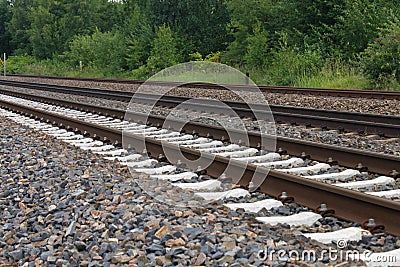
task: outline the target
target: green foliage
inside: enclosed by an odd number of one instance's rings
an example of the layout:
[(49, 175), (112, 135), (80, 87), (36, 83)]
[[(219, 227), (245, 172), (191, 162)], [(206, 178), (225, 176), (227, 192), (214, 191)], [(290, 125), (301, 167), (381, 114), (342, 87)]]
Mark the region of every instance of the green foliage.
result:
[(288, 2), (286, 11), (290, 11), (291, 8), (293, 12), (290, 12), (291, 18), (290, 22), (287, 26), (288, 31), (292, 26), (297, 32), (301, 32), (304, 36), (312, 35), (316, 32), (325, 32), (327, 28), (336, 24), (339, 18), (343, 11), (344, 5), (344, 0), (331, 1), (321, 0), (305, 0), (301, 1), (295, 0), (289, 0)]
[(214, 52), (216, 53), (211, 53), (206, 56), (204, 60), (205, 61), (219, 63), (221, 60), (221, 53), (219, 52)]
[(80, 61), (82, 61), (84, 66), (87, 66), (91, 68), (108, 69), (118, 71), (123, 68), (125, 63), (124, 56), (124, 52), (126, 49), (126, 45), (123, 37), (118, 33), (108, 32), (104, 33), (97, 31), (90, 35), (81, 35), (74, 38), (70, 44), (70, 51), (65, 53), (65, 60), (72, 66), (78, 66)]
[(296, 79), (295, 84), (297, 86), (303, 87), (320, 88), (336, 88), (357, 89), (368, 88), (369, 83), (367, 79), (363, 76), (360, 70), (354, 66), (344, 64), (344, 63), (338, 60), (327, 60), (324, 66), (320, 70), (320, 71), (313, 75), (300, 77)]
[[(270, 20), (277, 22), (275, 15), (279, 5), (279, 0), (275, 6), (272, 0), (232, 0), (227, 3), (231, 18), (230, 24), (228, 26), (233, 40), (229, 45), (225, 56), (228, 63), (241, 64), (245, 62), (245, 57), (249, 44), (251, 33), (255, 32), (254, 27), (259, 27), (261, 32), (263, 28), (267, 29)], [(280, 30), (277, 26), (274, 31)]]
[(31, 22), (31, 29), (28, 30), (29, 38), (30, 42), (32, 46), (32, 51), (33, 55), (39, 59), (51, 58), (55, 53), (61, 52), (62, 41), (56, 27), (56, 19), (55, 15), (51, 13), (49, 5), (45, 4), (46, 3), (44, 0), (43, 4), (34, 9), (30, 15), (29, 18)]
[(96, 77), (101, 78), (110, 77), (133, 78), (128, 73), (116, 71), (111, 69), (100, 69), (87, 66), (83, 68), (82, 72), (75, 66), (71, 66), (61, 58), (57, 57), (53, 59), (39, 60), (32, 56), (24, 55), (18, 56), (12, 56), (8, 58), (7, 65), (7, 71), (10, 73), (17, 73), (37, 75), (65, 76), (74, 77)]
[(0, 16), (0, 54), (4, 53), (5, 51), (8, 55), (11, 51), (9, 41), (10, 43), (10, 34), (7, 30), (6, 26), (9, 21), (10, 21), (12, 13), (11, 12), (11, 8), (10, 4), (8, 0), (0, 0), (0, 11), (1, 9)]
[[(285, 32), (291, 36), (289, 46), (295, 46), (302, 49), (306, 48), (307, 43), (317, 43), (326, 41), (330, 44), (333, 35), (330, 29), (337, 21), (342, 11), (343, 1), (309, 0), (305, 1), (293, 0), (232, 0), (228, 2), (228, 6), (231, 16), (231, 22), (228, 26), (231, 34), (234, 39), (229, 45), (226, 56), (229, 63), (238, 64), (245, 64), (248, 48), (256, 39), (251, 37), (257, 32), (264, 32), (264, 34), (269, 40), (267, 48), (279, 47), (279, 32)], [(318, 46), (323, 47), (323, 45)]]
[[(164, 68), (187, 60), (221, 62), (229, 64), (250, 72), (255, 80), (264, 84), (275, 84), (288, 85), (299, 84), (343, 86), (350, 87), (365, 86), (366, 76), (376, 86), (398, 88), (398, 29), (392, 25), (384, 31), (379, 30), (392, 21), (398, 23), (400, 16), (399, 1), (369, 0), (211, 0), (171, 0), (167, 1), (151, 0), (126, 0), (120, 1), (98, 0), (0, 0), (0, 51), (22, 56), (10, 59), (17, 71), (48, 74), (92, 75), (98, 77), (109, 75), (137, 78), (145, 78)], [(333, 61), (338, 66), (335, 71), (329, 67)], [(79, 61), (84, 61), (84, 70), (80, 72)], [(349, 68), (353, 71), (343, 71)]]
[(133, 16), (128, 19), (125, 25), (126, 25), (125, 33), (130, 36), (127, 42), (126, 60), (128, 68), (132, 70), (140, 67), (146, 64), (146, 61), (149, 56), (149, 52), (151, 48), (151, 41), (154, 39), (155, 35), (146, 15), (142, 9), (139, 5), (135, 5), (133, 13)]
[(339, 19), (339, 23), (335, 26), (335, 30), (338, 39), (337, 42), (340, 47), (340, 53), (346, 58), (354, 58), (358, 52), (359, 53), (366, 49), (368, 44), (378, 37), (379, 32), (379, 28), (383, 27), (387, 22), (391, 21), (397, 17), (399, 17), (400, 10), (393, 2), (380, 0), (381, 1), (369, 0), (346, 0), (345, 7), (342, 15)]
[(172, 0), (166, 1), (150, 0), (148, 8), (151, 10), (152, 23), (161, 27), (164, 23), (170, 27), (172, 31), (176, 33), (184, 42), (180, 47), (184, 56), (197, 51), (203, 54), (207, 54), (216, 51), (225, 50), (227, 41), (227, 34), (226, 26), (229, 21), (229, 14), (226, 7), (225, 0)]
[(386, 28), (382, 29), (380, 37), (370, 44), (366, 50), (362, 54), (361, 65), (364, 72), (371, 81), (373, 85), (379, 88), (387, 88), (393, 86), (399, 87), (400, 81), (400, 30), (399, 21), (397, 20), (388, 25)]
[(247, 48), (247, 52), (245, 56), (246, 64), (247, 62), (248, 67), (253, 68), (265, 68), (269, 61), (269, 53), (270, 51), (269, 40), (265, 31), (260, 29), (260, 25), (255, 28), (253, 35), (248, 37), (247, 40), (248, 45)]
[(202, 56), (199, 52), (197, 52), (189, 54), (190, 60), (191, 61), (203, 61), (203, 57)]
[(205, 56), (204, 60), (203, 57), (199, 52), (197, 52), (189, 54), (190, 61), (201, 61), (216, 62), (220, 63), (221, 61), (221, 52), (217, 51), (219, 52), (213, 52)]
[(7, 72), (10, 73), (25, 73), (26, 67), (27, 66), (34, 64), (36, 61), (36, 59), (32, 56), (27, 55), (25, 54), (26, 55), (12, 56), (8, 57), (7, 62)]
[(29, 32), (31, 25), (29, 18), (30, 11), (33, 6), (34, 0), (13, 0), (12, 3), (11, 12), (12, 14), (11, 19), (7, 25), (8, 30), (11, 36), (9, 41), (13, 51), (14, 51), (14, 54), (24, 55), (25, 54), (31, 54), (32, 50), (32, 46), (29, 40)]
[(180, 62), (180, 55), (176, 47), (177, 41), (175, 36), (171, 29), (165, 25), (162, 25), (156, 32), (156, 36), (151, 43), (151, 49), (149, 58), (148, 58), (146, 67), (149, 73), (150, 74), (154, 74), (159, 71), (163, 69), (174, 65)]
[(39, 59), (46, 59), (61, 54), (68, 49), (68, 45), (75, 35), (86, 34), (90, 34), (97, 29), (104, 31), (110, 31), (118, 20), (117, 4), (106, 0), (90, 0), (82, 1), (60, 0), (14, 0), (12, 3), (12, 16), (9, 27), (12, 38), (12, 44), (15, 44), (16, 48), (26, 53), (30, 53)]
[(280, 48), (274, 50), (272, 53), (273, 60), (268, 70), (268, 77), (273, 84), (282, 85), (294, 85), (296, 81), (299, 77), (303, 77), (315, 75), (319, 71), (323, 64), (323, 61), (319, 51), (311, 48), (301, 51), (295, 48), (289, 47), (287, 44), (287, 37), (284, 35), (281, 40), (281, 44)]

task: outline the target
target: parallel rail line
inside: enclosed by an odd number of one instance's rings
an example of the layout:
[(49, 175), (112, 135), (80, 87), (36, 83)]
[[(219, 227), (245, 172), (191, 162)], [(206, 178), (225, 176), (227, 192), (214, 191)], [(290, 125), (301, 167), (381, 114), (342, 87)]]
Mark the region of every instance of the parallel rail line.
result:
[[(23, 98), (44, 103), (51, 104), (117, 118), (124, 119), (127, 112), (130, 113), (128, 117), (136, 122), (140, 122), (146, 124), (151, 125), (179, 130), (175, 126), (184, 125), (182, 131), (188, 133), (195, 133), (200, 136), (205, 137), (211, 137), (215, 139), (229, 141), (232, 143), (238, 143), (249, 138), (249, 147), (260, 148), (261, 144), (268, 144), (275, 136), (262, 135), (258, 132), (246, 131), (231, 129), (228, 130), (235, 135), (229, 136), (227, 130), (222, 127), (194, 122), (191, 121), (183, 123), (179, 120), (171, 119), (166, 120), (165, 116), (149, 115), (131, 111), (126, 111), (121, 109), (108, 108), (95, 105), (84, 104), (76, 102), (24, 93), (7, 91), (7, 95)], [(276, 147), (291, 155), (310, 158), (317, 161), (326, 162), (338, 162), (341, 166), (366, 170), (375, 173), (391, 176), (396, 176), (400, 169), (395, 169), (400, 167), (400, 158), (395, 156), (330, 145), (295, 139), (277, 136), (276, 139)]]
[[(363, 114), (352, 112), (346, 112), (295, 107), (273, 105), (269, 105), (270, 108), (276, 121), (293, 124), (299, 124), (325, 128), (352, 131), (363, 133), (383, 135), (389, 137), (400, 137), (400, 117), (394, 116), (371, 114)], [(41, 84), (0, 80), (0, 85), (4, 85), (32, 89), (85, 96), (128, 102), (132, 100), (133, 95), (135, 95), (135, 101), (142, 103), (155, 103), (158, 105), (173, 108), (191, 98), (164, 95), (157, 101), (153, 100), (160, 96), (140, 93), (135, 94), (128, 92), (115, 91), (100, 89), (95, 89), (67, 86)], [(263, 104), (252, 104), (251, 110), (246, 103), (230, 101), (223, 102), (230, 107), (240, 116), (245, 117), (254, 118), (254, 112), (261, 113), (269, 113)], [(196, 103), (191, 103), (191, 106), (195, 107), (201, 111), (206, 111), (210, 109), (210, 105), (205, 101), (196, 100)], [(219, 111), (224, 114), (225, 108), (220, 106)], [(7, 90), (1, 90), (3, 93), (7, 94)], [(212, 106), (214, 110), (218, 107)]]
[[(282, 192), (286, 192), (295, 199), (296, 203), (317, 210), (321, 203), (326, 203), (330, 208), (334, 210), (336, 217), (343, 219), (361, 223), (361, 224), (370, 218), (374, 218), (378, 224), (383, 224), (387, 232), (392, 234), (399, 235), (400, 231), (398, 224), (400, 217), (400, 203), (383, 199), (358, 192), (329, 185), (269, 169), (268, 178), (264, 180), (259, 189), (262, 192), (278, 198)], [(84, 132), (103, 140), (108, 140), (113, 143), (128, 145), (135, 147), (142, 143), (145, 140), (147, 150), (153, 158), (159, 158), (159, 154), (164, 154), (166, 149), (172, 151), (181, 152), (183, 156), (189, 159), (194, 159), (202, 156), (215, 158), (211, 165), (207, 167), (206, 171), (209, 176), (216, 178), (220, 177), (225, 171), (229, 163), (231, 173), (225, 173), (229, 176), (239, 173), (245, 168), (244, 172), (241, 176), (238, 184), (246, 188), (250, 187), (250, 182), (254, 175), (264, 175), (268, 170), (263, 168), (259, 168), (251, 164), (246, 164), (227, 158), (218, 156), (214, 157), (205, 153), (201, 155), (199, 151), (172, 144), (164, 143), (159, 140), (130, 133), (124, 134), (124, 138), (122, 138), (122, 130), (114, 129), (49, 112), (18, 104), (5, 101), (0, 101), (0, 107), (4, 108), (43, 120), (52, 122), (55, 125)], [(89, 110), (95, 107), (88, 107)], [(109, 113), (112, 111), (102, 111)]]
[[(259, 86), (262, 92), (291, 94), (299, 94), (323, 96), (347, 97), (360, 98), (390, 99), (400, 99), (400, 92), (392, 91), (362, 90), (350, 90), (327, 88), (308, 88), (284, 86)], [(48, 76), (40, 76), (17, 74), (9, 74), (9, 76), (31, 78), (56, 79), (82, 81), (89, 81), (110, 83), (131, 84), (141, 84), (146, 81), (140, 80), (134, 80), (103, 78), (90, 78), (70, 77)], [(154, 82), (154, 84), (162, 86), (171, 86), (178, 85), (193, 88), (221, 90), (225, 90), (224, 85), (219, 85), (203, 83), (194, 83), (183, 85), (181, 83), (167, 82), (159, 81), (161, 82)], [(228, 85), (232, 88), (233, 87), (239, 89), (246, 89), (247, 85)]]

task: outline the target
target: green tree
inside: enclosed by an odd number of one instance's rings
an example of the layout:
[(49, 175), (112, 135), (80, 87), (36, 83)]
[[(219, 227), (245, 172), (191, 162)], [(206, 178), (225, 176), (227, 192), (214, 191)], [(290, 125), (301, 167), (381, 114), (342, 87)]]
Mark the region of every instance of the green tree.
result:
[(270, 40), (269, 44), (269, 48), (278, 47), (279, 34), (283, 32), (287, 33), (291, 37), (288, 41), (288, 45), (304, 50), (311, 44), (315, 44), (320, 48), (326, 47), (327, 51), (335, 42), (335, 36), (332, 27), (337, 23), (338, 19), (342, 13), (343, 3), (344, 0), (335, 1), (317, 0), (308, 0), (304, 1), (292, 0), (230, 0), (227, 5), (230, 12), (231, 20), (229, 25), (230, 33), (235, 40), (229, 45), (226, 55), (230, 63), (237, 64), (241, 64), (245, 63), (245, 56), (249, 45), (250, 37), (255, 31), (257, 27), (264, 31)]
[(95, 31), (92, 35), (77, 35), (70, 44), (70, 51), (66, 52), (65, 55), (66, 60), (73, 66), (77, 66), (81, 60), (85, 66), (102, 70), (119, 71), (125, 66), (125, 59), (124, 59), (126, 47), (124, 38), (117, 32), (114, 33), (110, 32), (103, 33), (99, 31)]
[(32, 46), (29, 40), (29, 31), (31, 24), (29, 17), (30, 11), (34, 4), (34, 0), (11, 0), (11, 11), (12, 15), (11, 19), (7, 25), (9, 32), (11, 36), (10, 44), (14, 50), (14, 54), (30, 54), (32, 50)]
[(129, 69), (136, 69), (146, 64), (146, 61), (149, 56), (149, 52), (151, 48), (151, 42), (155, 36), (151, 24), (150, 26), (149, 18), (147, 17), (144, 9), (138, 5), (136, 5), (131, 16), (126, 20), (126, 26), (125, 31), (129, 37), (127, 41), (127, 50), (126, 59), (127, 65)]
[[(127, 18), (123, 18), (122, 8), (123, 10), (123, 4), (118, 1), (98, 0), (88, 0), (84, 1), (76, 1), (78, 6), (78, 11), (75, 15), (83, 18), (83, 25), (80, 25), (79, 31), (84, 31), (85, 27), (90, 34), (97, 29), (102, 32), (106, 32), (116, 30), (117, 26), (122, 24)], [(71, 6), (72, 10), (77, 7)]]
[(176, 38), (174, 34), (170, 28), (164, 25), (157, 29), (156, 34), (156, 38), (154, 38), (151, 44), (151, 50), (150, 55), (147, 61), (147, 69), (150, 74), (154, 74), (159, 71), (163, 69), (174, 65), (180, 62), (181, 55), (179, 54), (176, 46), (177, 42)]
[(397, 17), (399, 17), (400, 10), (393, 2), (387, 1), (357, 0), (346, 0), (346, 4), (343, 15), (339, 18), (339, 22), (335, 28), (335, 31), (338, 37), (341, 50), (341, 54), (348, 58), (353, 58), (355, 54), (361, 52), (366, 49), (368, 44), (378, 37), (379, 32), (379, 28), (384, 26), (387, 22), (391, 21)]
[(319, 51), (311, 48), (301, 50), (296, 47), (292, 47), (288, 45), (288, 38), (287, 34), (282, 34), (280, 41), (280, 46), (272, 50), (272, 60), (269, 68), (267, 72), (269, 80), (272, 84), (288, 86), (292, 86), (295, 85), (297, 79), (304, 77), (315, 75), (323, 66), (324, 62)]
[(40, 59), (50, 58), (56, 53), (61, 51), (61, 46), (64, 44), (60, 38), (60, 33), (57, 28), (55, 15), (51, 13), (50, 9), (51, 5), (51, 1), (43, 0), (39, 0), (40, 2), (37, 8), (33, 9), (31, 15), (30, 13), (29, 19), (31, 22), (31, 27), (28, 31), (29, 35), (29, 40), (32, 46), (32, 54), (36, 57)]
[[(343, 0), (332, 1), (322, 0), (305, 0), (301, 1), (295, 0), (289, 0), (288, 8), (292, 9), (291, 15), (293, 18), (291, 21), (292, 24), (287, 25), (288, 29), (292, 27), (297, 31), (307, 35), (313, 34), (313, 32), (318, 31), (325, 31), (326, 27), (330, 27), (336, 24), (343, 11), (345, 5)], [(287, 12), (291, 10), (288, 9)]]
[[(13, 42), (18, 43), (18, 48), (22, 48), (24, 52), (31, 52), (36, 57), (40, 59), (50, 58), (54, 55), (60, 54), (68, 49), (69, 42), (73, 39), (75, 35), (84, 34), (91, 34), (97, 29), (104, 32), (109, 31), (121, 20), (118, 15), (121, 8), (121, 3), (104, 0), (87, 0), (83, 1), (71, 0), (13, 0), (12, 6), (13, 14), (10, 25), (10, 31), (13, 35)], [(20, 45), (25, 43), (29, 45)]]
[(270, 50), (269, 39), (266, 32), (260, 28), (262, 26), (258, 25), (255, 29), (253, 34), (247, 38), (247, 44), (248, 42), (247, 51), (245, 57), (246, 62), (249, 67), (256, 68), (265, 68), (269, 60), (269, 54)]
[[(228, 63), (233, 64), (244, 64), (246, 60), (245, 57), (251, 40), (252, 33), (258, 31), (265, 32), (266, 35), (271, 37), (271, 40), (277, 40), (279, 36), (275, 33), (282, 31), (290, 22), (291, 18), (288, 16), (290, 8), (288, 8), (289, 3), (286, 1), (264, 0), (232, 0), (227, 2), (227, 6), (230, 14), (230, 21), (228, 25), (229, 33), (232, 39), (225, 54)], [(273, 46), (274, 42), (269, 45)]]
[(289, 41), (291, 46), (295, 46), (304, 51), (309, 49), (310, 45), (317, 47), (319, 51), (323, 53), (328, 57), (337, 53), (337, 33), (334, 29), (343, 13), (345, 6), (345, 0), (330, 1), (324, 0), (308, 0), (302, 1), (294, 0), (290, 0), (286, 10), (283, 12), (290, 14), (291, 18), (283, 31), (287, 32), (291, 37)]
[(396, 84), (400, 84), (400, 28), (399, 19), (389, 24), (383, 29), (381, 31), (380, 37), (373, 42), (369, 44), (367, 49), (361, 54), (361, 65), (364, 72), (374, 85), (379, 88), (386, 88)]
[(11, 19), (11, 15), (12, 15), (10, 8), (10, 2), (7, 0), (0, 0), (0, 11), (1, 9), (0, 16), (0, 54), (5, 52), (10, 55), (11, 50), (10, 43), (10, 39), (11, 37), (6, 27), (6, 26)]
[(224, 0), (174, 0), (166, 1), (152, 0), (150, 7), (154, 24), (160, 26), (164, 24), (168, 25), (171, 29), (179, 35), (182, 42), (180, 47), (186, 57), (191, 53), (198, 52), (202, 54), (207, 54), (225, 49), (227, 44), (226, 25), (229, 20), (229, 14)]

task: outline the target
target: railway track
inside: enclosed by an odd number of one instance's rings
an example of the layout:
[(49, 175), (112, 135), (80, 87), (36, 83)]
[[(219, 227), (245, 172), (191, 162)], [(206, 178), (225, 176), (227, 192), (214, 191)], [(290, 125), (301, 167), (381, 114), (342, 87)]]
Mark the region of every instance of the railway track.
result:
[[(315, 232), (315, 222), (329, 222), (332, 214), (331, 210), (318, 214), (301, 207), (299, 212), (292, 215), (280, 212), (294, 208), (290, 199), (282, 196), (279, 201), (259, 193), (251, 193), (241, 189), (227, 190), (224, 194), (217, 194), (210, 192), (203, 192), (197, 193), (199, 198), (218, 199), (227, 208), (234, 211), (227, 214), (242, 214), (242, 211), (254, 215), (256, 220), (260, 223), (265, 223), (273, 227), (278, 224), (285, 223), (294, 229), (298, 229), (299, 225), (304, 228), (306, 225), (310, 233), (305, 232), (295, 238), (302, 239), (307, 238), (316, 240), (329, 246), (335, 245), (337, 249), (345, 249), (347, 242), (360, 242), (360, 240), (374, 240), (374, 238), (386, 238), (381, 234), (370, 234), (380, 230), (379, 227), (370, 227), (371, 232), (354, 226), (346, 227), (347, 223), (340, 223), (341, 227), (336, 231), (325, 233)], [(168, 179), (173, 181), (172, 185), (183, 190), (194, 188), (201, 191), (205, 186), (210, 190), (215, 190), (220, 185), (219, 181), (211, 180), (205, 176), (200, 176), (193, 172), (183, 172), (184, 170), (175, 171), (175, 174), (156, 174), (161, 169), (166, 169), (171, 166), (166, 163), (148, 159), (145, 155), (132, 152), (127, 156), (115, 156), (125, 153), (118, 149), (106, 151), (105, 145), (94, 145), (97, 141), (46, 123), (0, 109), (0, 116), (5, 116), (16, 122), (27, 126), (41, 132), (47, 136), (52, 136), (66, 143), (78, 147), (82, 150), (89, 150), (121, 164), (136, 168), (141, 164), (140, 172), (147, 172), (151, 178), (161, 180)], [(356, 262), (363, 260), (367, 262), (367, 266), (380, 266), (385, 263), (390, 266), (400, 263), (400, 250), (395, 249), (384, 252), (366, 252), (352, 250), (355, 256), (344, 257), (338, 261), (332, 260), (342, 264), (352, 260)], [(267, 264), (277, 261), (289, 263), (302, 261), (302, 258), (289, 258), (282, 256), (268, 256), (271, 251), (265, 247), (252, 255)], [(328, 262), (324, 256), (316, 253), (308, 261), (321, 261)], [(87, 114), (85, 118), (95, 123), (102, 121), (100, 117), (93, 114), (91, 116)], [(281, 241), (277, 243), (273, 242), (267, 242), (267, 246), (278, 247), (286, 243)], [(189, 238), (193, 238), (191, 233), (198, 232), (198, 227), (186, 232)], [(156, 236), (161, 236), (165, 230), (165, 226), (157, 231)], [(152, 168), (143, 168), (149, 161), (152, 161)], [(170, 246), (177, 240), (170, 240), (164, 244)], [(72, 194), (78, 196), (85, 191), (79, 190)], [(370, 226), (376, 224), (372, 221), (368, 222)], [(145, 250), (151, 253), (151, 246)], [(77, 112), (73, 112), (74, 116), (79, 115)], [(246, 201), (253, 200), (250, 205)], [(212, 216), (206, 220), (214, 220)], [(230, 258), (234, 261), (241, 259)], [(257, 227), (253, 221), (252, 226)], [(247, 232), (247, 236), (253, 232)], [(383, 257), (387, 260), (382, 261)], [(263, 215), (267, 212), (267, 216)]]
[[(350, 168), (356, 168), (376, 173), (397, 177), (397, 167), (399, 163), (398, 157), (370, 152), (363, 151), (347, 148), (343, 148), (283, 137), (277, 137), (276, 141), (276, 149), (289, 154), (324, 162), (340, 162), (340, 165)], [(126, 116), (137, 122), (158, 127), (166, 127), (178, 130), (177, 125), (183, 125), (180, 121), (176, 121), (169, 119), (167, 125), (164, 117), (153, 115), (149, 115), (137, 112), (129, 111), (127, 116), (127, 110), (100, 107), (95, 105), (91, 105), (59, 99), (17, 92), (6, 91), (7, 95), (11, 95), (17, 97), (54, 105), (90, 112), (106, 116), (110, 116), (122, 120)], [(234, 143), (238, 143), (242, 140), (249, 138), (249, 147), (256, 148), (264, 149), (261, 144), (269, 144), (275, 136), (262, 135), (257, 132), (243, 132), (230, 129), (235, 134), (230, 137), (224, 128), (212, 125), (201, 124), (196, 122), (186, 122), (182, 131), (188, 133), (194, 133), (202, 137), (208, 137), (220, 140), (226, 140)]]
[[(224, 104), (231, 108), (240, 116), (254, 119), (256, 113), (267, 116), (272, 111), (275, 120), (279, 123), (284, 123), (295, 124), (332, 129), (336, 129), (340, 131), (353, 131), (362, 134), (375, 134), (388, 137), (400, 137), (400, 118), (397, 116), (392, 116), (371, 114), (367, 114), (303, 108), (286, 106), (270, 105), (267, 107), (261, 104), (252, 104), (251, 108), (245, 103), (229, 101), (224, 101)], [(0, 80), (0, 85), (12, 86), (29, 89), (40, 90), (69, 94), (114, 100), (129, 103), (132, 99), (134, 93), (98, 89), (94, 89), (66, 86), (37, 84), (37, 83), (16, 82)], [(155, 104), (164, 107), (173, 108), (189, 100), (189, 98), (164, 95), (160, 98), (156, 95), (136, 93), (134, 100), (141, 104)], [(196, 109), (200, 112), (205, 112), (213, 110), (222, 114), (226, 112), (226, 107), (217, 107), (208, 103), (207, 100), (196, 100), (196, 102), (191, 101), (191, 107)], [(10, 94), (7, 89), (0, 89), (3, 94)]]
[[(16, 98), (1, 96), (0, 107), (16, 112), (8, 112), (0, 109), (0, 113), (16, 121), (75, 146), (101, 155), (106, 159), (129, 167), (131, 171), (148, 174), (148, 183), (156, 182), (157, 186), (165, 187), (157, 195), (169, 195), (173, 192), (192, 194), (195, 201), (216, 201), (231, 210), (236, 210), (239, 214), (243, 211), (253, 214), (256, 221), (270, 225), (285, 223), (295, 230), (300, 225), (307, 226), (301, 235), (332, 246), (343, 240), (358, 242), (366, 236), (371, 236), (382, 231), (399, 236), (400, 230), (397, 224), (400, 209), (398, 184), (394, 179), (398, 177), (399, 158), (397, 157), (278, 137), (276, 151), (267, 151), (261, 144), (270, 141), (271, 136), (262, 136), (256, 132), (244, 132), (238, 131), (232, 139), (224, 128), (194, 122), (186, 123), (182, 131), (175, 126), (182, 124), (177, 120), (166, 120), (162, 116), (144, 115), (130, 110), (127, 117), (124, 110), (112, 109), (24, 93), (3, 92)], [(334, 232), (315, 231), (315, 223), (332, 217), (359, 223), (337, 228)], [(400, 261), (400, 249), (371, 255), (373, 260), (367, 266), (382, 266), (373, 262), (380, 257), (389, 256)], [(201, 157), (214, 161), (205, 170), (196, 165), (184, 164), (186, 159), (195, 159)], [(279, 210), (290, 206), (292, 201), (305, 207), (298, 212), (288, 214)], [(175, 103), (171, 101), (161, 102), (159, 106), (174, 107), (179, 103), (175, 98)], [(151, 96), (145, 95), (138, 100), (142, 105), (152, 101)], [(182, 153), (183, 158), (172, 158), (165, 156), (167, 152)], [(198, 102), (196, 110), (207, 111), (207, 105)], [(248, 145), (241, 142), (245, 135), (250, 139)], [(169, 199), (160, 199), (168, 203)], [(17, 112), (26, 116), (16, 115)], [(129, 117), (130, 121), (123, 121)]]
[[(235, 139), (229, 143), (218, 141), (215, 135), (208, 134), (208, 138), (178, 132), (138, 123), (141, 119), (140, 114), (132, 117), (138, 122), (129, 122), (100, 115), (58, 106), (8, 97), (2, 97), (1, 107), (44, 120), (59, 126), (48, 130), (57, 135), (61, 135), (88, 149), (110, 155), (118, 160), (127, 160), (127, 152), (116, 146), (121, 145), (135, 147), (138, 152), (144, 149), (154, 158), (169, 161), (170, 165), (154, 168), (148, 159), (138, 162), (137, 157), (130, 166), (152, 175), (172, 175), (176, 178), (174, 163), (179, 165), (179, 157), (172, 160), (164, 157), (166, 150), (182, 154), (181, 163), (185, 158), (192, 159), (203, 157), (214, 160), (205, 170), (198, 170), (198, 174), (205, 171), (208, 176), (218, 179), (222, 177), (231, 177), (241, 187), (231, 191), (198, 193), (198, 196), (211, 200), (237, 196), (244, 197), (248, 192), (243, 189), (252, 191), (257, 189), (284, 202), (292, 197), (296, 203), (309, 207), (315, 211), (296, 218), (291, 218), (294, 222), (300, 219), (301, 223), (311, 220), (311, 222), (325, 214), (332, 213), (338, 218), (358, 222), (370, 231), (381, 230), (383, 224), (387, 232), (398, 235), (400, 230), (397, 223), (400, 215), (400, 203), (373, 195), (385, 196), (396, 195), (398, 190), (385, 190), (389, 184), (396, 184), (391, 177), (377, 177), (377, 180), (357, 181), (345, 181), (350, 177), (361, 174), (358, 170), (343, 170), (329, 174), (325, 172), (333, 166), (326, 163), (316, 163), (303, 158), (293, 158), (271, 151), (266, 151), (234, 144)], [(361, 157), (378, 156), (370, 161), (372, 172), (377, 160), (385, 161), (394, 160), (386, 166), (398, 166), (399, 159), (367, 153)], [(368, 187), (366, 192), (380, 188), (380, 193), (362, 193), (347, 188), (358, 188)], [(281, 218), (258, 218), (261, 222), (274, 223), (270, 220), (285, 220)], [(65, 132), (69, 129), (83, 133), (77, 136)], [(325, 154), (319, 144), (318, 152), (312, 158)], [(243, 203), (239, 207), (257, 206), (256, 204)], [(335, 185), (318, 182), (326, 180), (334, 181)], [(113, 111), (103, 109), (102, 113), (110, 115)], [(198, 166), (188, 166), (194, 174)], [(98, 140), (86, 139), (85, 135), (90, 135)], [(306, 142), (301, 144), (303, 148), (310, 144)], [(345, 150), (354, 153), (352, 157), (356, 157), (356, 151)], [(144, 140), (146, 147), (140, 147)], [(191, 184), (185, 187), (200, 186)], [(344, 161), (338, 161), (343, 166)], [(237, 205), (230, 206), (236, 209)], [(59, 129), (63, 126), (66, 130)], [(94, 108), (89, 106), (87, 110)], [(333, 151), (329, 151), (331, 157)]]
[[(351, 97), (358, 98), (394, 99), (400, 100), (400, 92), (388, 91), (364, 90), (342, 90), (338, 89), (316, 88), (306, 88), (282, 86), (259, 86), (262, 92), (291, 94), (301, 94), (323, 96)], [(40, 76), (16, 74), (10, 74), (7, 76), (30, 78), (57, 79), (81, 81), (89, 81), (109, 83), (134, 84), (141, 84), (145, 81), (139, 80), (109, 79), (91, 78), (62, 77), (54, 76)], [(202, 83), (192, 83), (186, 87), (205, 89), (225, 90), (224, 86)], [(155, 82), (154, 85), (167, 86), (173, 86), (180, 85), (180, 83), (162, 82)], [(246, 89), (246, 85), (234, 85), (235, 88), (240, 89)]]

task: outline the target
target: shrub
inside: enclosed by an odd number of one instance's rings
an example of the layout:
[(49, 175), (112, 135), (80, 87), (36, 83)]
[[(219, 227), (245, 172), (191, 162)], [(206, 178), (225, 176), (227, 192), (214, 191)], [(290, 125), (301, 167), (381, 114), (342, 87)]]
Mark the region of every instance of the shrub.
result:
[(202, 55), (198, 52), (194, 52), (194, 53), (189, 54), (189, 59), (192, 61), (203, 61), (203, 59)]
[(98, 30), (91, 35), (81, 35), (74, 38), (70, 45), (70, 51), (65, 53), (65, 59), (73, 66), (78, 66), (80, 61), (82, 61), (84, 65), (92, 68), (103, 69), (107, 69), (117, 71), (124, 67), (124, 53), (126, 50), (126, 46), (124, 38), (117, 32), (114, 33), (110, 32), (103, 33)]
[(174, 65), (180, 62), (180, 57), (182, 56), (178, 53), (177, 46), (177, 41), (172, 30), (164, 24), (163, 26), (159, 27), (156, 33), (156, 38), (152, 40), (151, 44), (152, 48), (151, 47), (150, 55), (147, 61), (147, 69), (150, 74), (154, 74), (163, 69)]
[(253, 35), (249, 36), (247, 39), (248, 44), (246, 53), (245, 57), (246, 63), (249, 67), (254, 68), (264, 68), (268, 63), (268, 59), (270, 50), (269, 45), (269, 40), (267, 36), (267, 32), (262, 30), (260, 25), (258, 24), (254, 31)]
[(268, 71), (270, 82), (277, 85), (294, 85), (296, 81), (299, 77), (303, 77), (310, 76), (314, 75), (320, 71), (324, 64), (324, 61), (319, 50), (314, 48), (309, 47), (302, 51), (301, 51), (295, 47), (289, 47), (285, 41), (281, 43), (281, 47), (273, 51), (272, 54), (273, 60)]
[(12, 56), (8, 57), (7, 62), (7, 72), (10, 73), (14, 73), (16, 74), (21, 73), (25, 73), (26, 69), (26, 67), (35, 63), (36, 63), (36, 59), (32, 56), (28, 55), (25, 54), (25, 55)]
[(376, 39), (373, 43), (369, 44), (367, 49), (361, 54), (361, 66), (364, 73), (374, 86), (378, 88), (387, 88), (393, 86), (397, 87), (400, 82), (400, 27), (397, 21), (390, 24), (385, 28), (381, 30), (380, 37)]

